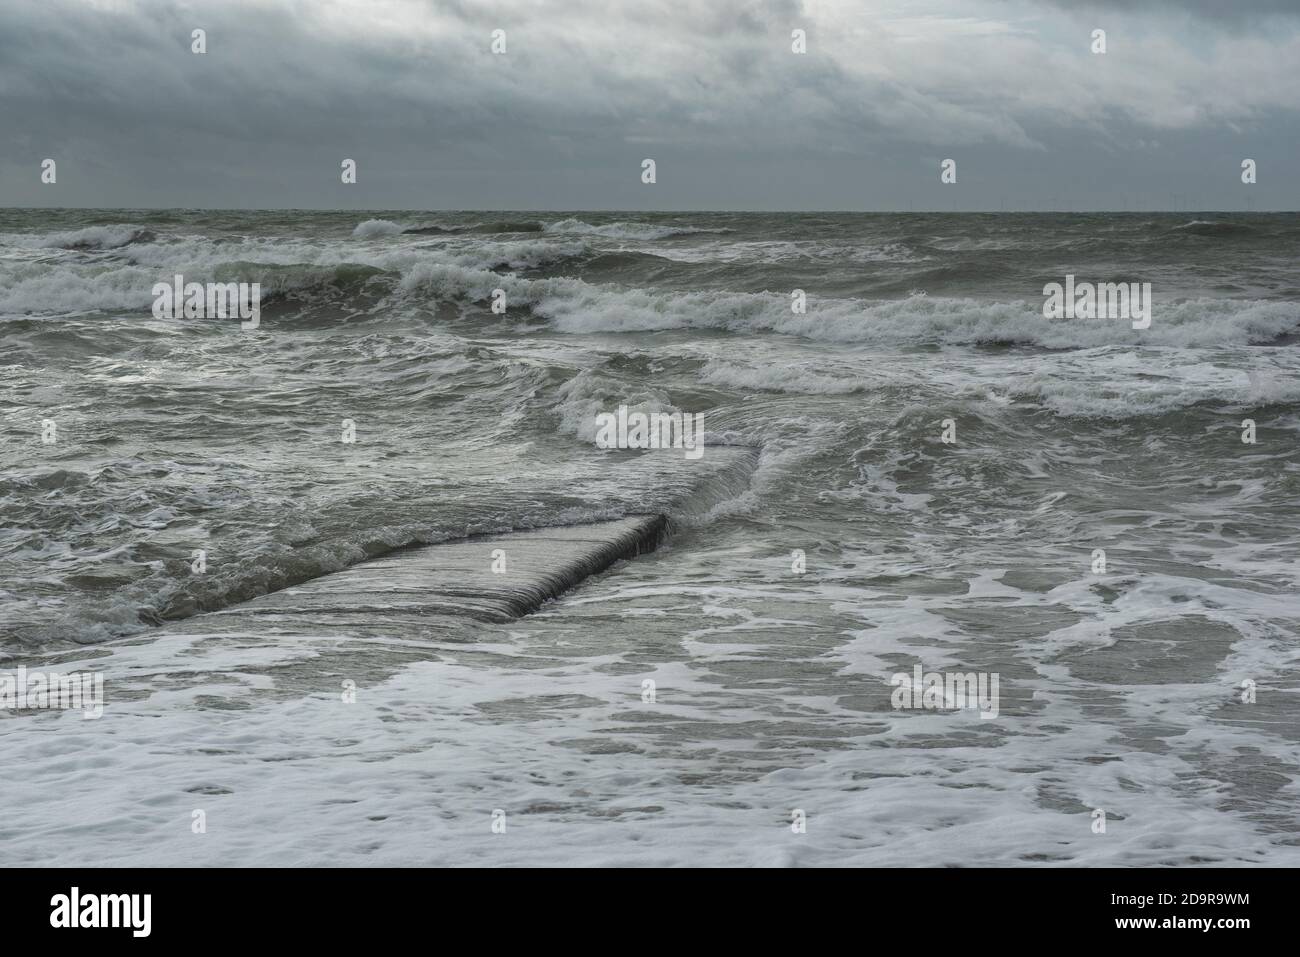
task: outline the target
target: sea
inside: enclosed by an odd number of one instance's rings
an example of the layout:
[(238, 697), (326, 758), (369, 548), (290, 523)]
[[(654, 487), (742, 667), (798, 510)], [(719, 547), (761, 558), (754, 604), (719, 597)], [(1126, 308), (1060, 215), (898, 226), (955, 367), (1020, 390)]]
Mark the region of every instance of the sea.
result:
[[(1300, 221), (1295, 213), (742, 213), (96, 210), (0, 209), (0, 665), (105, 671), (105, 715), (0, 710), (0, 760), (25, 770), (1, 784), (0, 857), (12, 863), (884, 866), (1300, 864)], [(254, 633), (200, 640), (168, 626), (409, 546), (650, 512), (670, 516), (672, 539), (516, 621), (286, 641)], [(597, 416), (618, 410), (704, 415), (704, 453), (597, 447)], [(1118, 317), (1046, 318), (1047, 287), (1069, 283), (1149, 284), (1149, 327)], [(261, 321), (158, 316), (156, 284), (258, 283)], [(996, 715), (922, 693), (931, 674), (997, 677)], [(751, 448), (743, 468), (700, 479), (719, 446)]]

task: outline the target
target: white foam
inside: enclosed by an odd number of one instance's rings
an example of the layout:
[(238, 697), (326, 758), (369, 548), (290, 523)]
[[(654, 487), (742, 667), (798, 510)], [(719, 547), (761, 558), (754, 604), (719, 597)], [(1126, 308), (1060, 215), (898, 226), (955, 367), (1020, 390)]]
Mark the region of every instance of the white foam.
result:
[(794, 364), (786, 363), (763, 366), (749, 366), (714, 358), (698, 373), (702, 382), (736, 388), (810, 395), (844, 395), (864, 391), (872, 387), (873, 381), (864, 378), (828, 375), (818, 370), (825, 368), (825, 363), (810, 360)]
[(400, 234), (403, 227), (391, 221), (382, 219), (371, 219), (359, 223), (354, 229), (352, 235), (356, 238), (370, 238)]
[(141, 237), (146, 232), (141, 227), (129, 225), (90, 226), (73, 231), (56, 233), (39, 239), (38, 245), (51, 248), (101, 248), (108, 249), (121, 247), (127, 245)]
[(1119, 419), (1163, 415), (1206, 402), (1242, 409), (1300, 400), (1300, 359), (1291, 348), (1255, 348), (1246, 353), (1162, 348), (1131, 350), (1119, 346), (1036, 357), (1031, 367), (1019, 368), (1010, 363), (1002, 371), (1003, 382), (989, 382), (993, 393), (1033, 402), (1064, 416)]
[(593, 225), (577, 219), (571, 218), (543, 225), (547, 233), (602, 236), (608, 238), (641, 241), (651, 241), (670, 237), (713, 232), (717, 231), (687, 226), (672, 226), (648, 223), (620, 222), (598, 225)]
[[(10, 863), (22, 865), (1021, 865), (1028, 861), (1137, 867), (1214, 860), (1234, 865), (1298, 863), (1300, 851), (1232, 804), (1239, 788), (1194, 774), (1215, 756), (1244, 750), (1286, 768), (1294, 753), (1284, 737), (1211, 719), (1220, 692), (1213, 686), (1117, 687), (1100, 694), (1045, 665), (1003, 677), (1003, 712), (995, 722), (972, 713), (897, 712), (853, 701), (888, 695), (883, 681), (899, 660), (920, 658), (935, 669), (962, 664), (964, 633), (937, 612), (964, 606), (962, 597), (934, 598), (927, 607), (888, 588), (835, 580), (850, 566), (815, 555), (811, 577), (794, 588), (781, 557), (734, 545), (699, 545), (631, 565), (525, 622), (484, 627), (474, 644), (425, 639), (389, 644), (330, 633), (291, 644), (237, 631), (201, 639), (174, 633), (107, 649), (108, 657), (61, 661), (63, 671), (103, 668), (108, 706), (102, 719), (84, 722), (78, 713), (0, 716), (0, 760), (24, 771), (7, 782), (13, 807), (41, 807), (41, 828), (14, 828), (5, 840)], [(1032, 640), (1012, 643), (1007, 652), (1044, 662), (1077, 645), (1096, 645), (1092, 633), (1054, 631), (1040, 650)], [(314, 664), (318, 655), (417, 653), (423, 659), (373, 674), (347, 655)], [(1114, 626), (1150, 615), (1152, 608), (1135, 603), (1079, 605)], [(1000, 584), (991, 568), (974, 584), (981, 596), (1015, 603), (1038, 599)], [(583, 635), (610, 615), (640, 619), (648, 635)], [(1164, 730), (1144, 747), (1123, 733), (1131, 721)], [(844, 635), (828, 628), (827, 612), (870, 622)], [(913, 574), (921, 570), (898, 559), (878, 561), (879, 572)], [(1109, 813), (1108, 833), (1092, 833), (1093, 808)], [(1086, 587), (1047, 601), (1090, 602)], [(791, 831), (792, 811), (806, 815), (807, 833)], [(344, 679), (356, 680), (356, 702), (344, 703)], [(505, 812), (505, 833), (493, 833), (493, 812)], [(193, 833), (194, 811), (203, 811), (206, 833)], [(1233, 589), (1217, 589), (1209, 598), (1238, 601)], [(643, 681), (654, 682), (656, 699), (642, 701)], [(667, 644), (647, 659), (645, 641)]]

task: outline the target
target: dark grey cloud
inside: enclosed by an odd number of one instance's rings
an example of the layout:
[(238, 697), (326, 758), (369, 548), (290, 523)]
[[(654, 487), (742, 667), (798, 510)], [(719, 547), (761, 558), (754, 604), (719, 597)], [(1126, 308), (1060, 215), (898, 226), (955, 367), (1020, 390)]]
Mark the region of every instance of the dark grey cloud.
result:
[[(1190, 29), (1186, 15), (1162, 4), (1111, 14), (1111, 50), (1094, 57), (1076, 6), (1003, 0), (863, 4), (857, 0), (692, 2), (679, 0), (454, 3), (389, 0), (313, 3), (302, 0), (190, 3), (149, 0), (51, 0), (0, 7), (0, 106), (8, 133), (0, 153), (0, 203), (21, 205), (286, 206), (369, 208), (998, 208), (1002, 205), (1110, 206), (1173, 193), (1199, 197), (1192, 205), (1231, 205), (1242, 197), (1234, 170), (1244, 155), (1261, 162), (1255, 204), (1294, 205), (1298, 194), (1286, 170), (1298, 141), (1296, 89), (1300, 87), (1300, 23), (1256, 29), (1240, 20), (1219, 25), (1210, 11)], [(958, 189), (941, 189), (937, 163), (948, 156), (959, 160)], [(48, 156), (60, 163), (57, 186), (39, 184), (39, 162)], [(338, 166), (345, 157), (359, 162), (359, 183), (341, 185)], [(659, 164), (659, 183), (645, 188), (638, 177), (646, 156)], [(207, 30), (208, 54), (190, 53), (190, 32)], [(808, 54), (791, 53), (790, 32), (807, 31)], [(506, 30), (507, 55), (490, 52), (492, 30)]]

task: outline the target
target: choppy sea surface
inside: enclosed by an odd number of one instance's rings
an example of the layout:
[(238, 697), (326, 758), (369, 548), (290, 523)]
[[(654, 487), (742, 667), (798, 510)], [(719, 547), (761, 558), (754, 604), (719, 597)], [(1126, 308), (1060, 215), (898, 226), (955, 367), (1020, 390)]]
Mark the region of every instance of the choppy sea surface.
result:
[[(104, 670), (108, 707), (97, 722), (66, 712), (0, 712), (0, 759), (25, 771), (0, 783), (0, 858), (16, 863), (307, 864), (1300, 864), (1300, 352), (1300, 218), (1293, 214), (744, 214), (0, 210), (0, 665)], [(255, 634), (203, 640), (156, 626), (326, 573), (402, 545), (665, 509), (680, 526), (669, 547), (593, 579), (540, 613), (509, 624), (466, 622), (440, 633), (327, 635), (292, 648)], [(684, 459), (595, 448), (595, 415), (618, 407), (704, 413), (709, 443), (759, 449), (747, 479), (682, 497)], [(261, 283), (262, 323), (153, 317), (153, 284), (184, 280)], [(1152, 283), (1151, 328), (1112, 319), (1044, 319), (1044, 284), (1077, 281)], [(1000, 711), (893, 709), (890, 676), (922, 669), (999, 675)], [(357, 703), (340, 704), (339, 682), (356, 680)], [(341, 420), (354, 421), (357, 443), (339, 442)], [(189, 572), (194, 550), (206, 551), (206, 573)]]

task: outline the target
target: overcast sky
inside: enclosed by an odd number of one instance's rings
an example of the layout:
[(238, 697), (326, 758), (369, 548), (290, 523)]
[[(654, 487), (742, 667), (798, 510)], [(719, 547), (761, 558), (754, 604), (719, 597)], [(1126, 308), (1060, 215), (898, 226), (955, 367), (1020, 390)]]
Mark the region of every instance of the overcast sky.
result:
[[(478, 209), (1297, 209), (1300, 201), (1300, 0), (891, 0), (333, 0), (3, 0), (0, 9), (0, 205)], [(1258, 184), (1241, 184), (1242, 159), (1258, 161)], [(340, 183), (342, 159), (357, 161), (358, 183)], [(57, 161), (57, 184), (41, 184), (41, 161)], [(940, 162), (957, 162), (957, 184), (940, 183)], [(644, 158), (657, 161), (657, 183), (640, 182)], [(791, 30), (807, 33), (807, 54), (791, 52)], [(195, 28), (206, 30), (207, 54), (190, 52)], [(1090, 52), (1094, 29), (1106, 30), (1106, 54)], [(505, 30), (506, 54), (490, 51), (495, 29)]]

